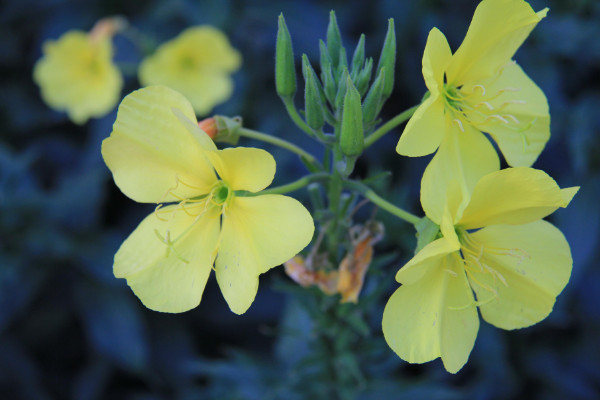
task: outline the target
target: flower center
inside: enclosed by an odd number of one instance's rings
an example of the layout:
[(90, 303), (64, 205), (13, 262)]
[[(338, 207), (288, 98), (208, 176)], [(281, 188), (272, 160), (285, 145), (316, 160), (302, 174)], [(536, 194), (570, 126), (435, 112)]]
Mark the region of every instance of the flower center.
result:
[(220, 180), (212, 187), (209, 197), (211, 203), (216, 206), (222, 206), (228, 202), (231, 197), (233, 193), (229, 188), (225, 182)]
[(218, 180), (212, 187), (208, 195), (204, 195), (189, 199), (179, 198), (173, 191), (181, 184), (188, 187), (194, 187), (183, 183), (177, 176), (177, 181), (175, 186), (167, 191), (165, 197), (169, 194), (180, 200), (176, 206), (167, 210), (162, 208), (162, 203), (157, 206), (154, 213), (159, 220), (166, 222), (173, 218), (176, 213), (183, 212), (193, 219), (186, 229), (178, 233), (177, 237), (172, 237), (171, 231), (167, 229), (164, 234), (155, 229), (155, 233), (160, 242), (166, 246), (166, 258), (172, 252), (179, 259), (186, 264), (190, 262), (180, 254), (175, 246), (178, 241), (185, 237), (207, 212), (213, 213), (217, 207), (219, 211), (213, 215), (218, 216), (223, 214), (224, 209), (233, 197), (234, 193), (225, 182)]
[[(463, 265), (471, 286), (476, 285), (491, 293), (491, 298), (475, 301), (476, 305), (480, 306), (488, 303), (492, 301), (498, 296), (498, 292), (494, 287), (496, 282), (500, 281), (503, 285), (508, 287), (508, 283), (502, 274), (497, 270), (488, 265), (485, 260), (485, 255), (499, 255), (519, 258), (518, 264), (522, 263), (525, 259), (531, 257), (524, 250), (517, 248), (504, 248), (487, 245), (473, 237), (472, 233), (461, 227), (456, 227), (456, 232), (461, 245), (460, 252), (463, 261)], [(494, 284), (490, 286), (478, 279), (477, 274), (482, 278), (486, 273), (492, 276)]]
[(464, 86), (457, 86), (445, 83), (442, 93), (446, 110), (450, 115), (452, 121), (464, 132), (464, 123), (469, 124), (479, 130), (488, 132), (487, 127), (503, 124), (505, 128), (520, 134), (524, 151), (530, 144), (525, 134), (536, 122), (537, 118), (530, 118), (526, 121), (518, 119), (514, 113), (514, 106), (528, 104), (525, 100), (515, 98), (514, 93), (522, 90), (517, 87), (507, 87), (499, 89), (494, 92), (485, 87), (492, 87), (501, 75), (504, 70), (510, 63), (498, 71), (495, 75), (483, 84)]

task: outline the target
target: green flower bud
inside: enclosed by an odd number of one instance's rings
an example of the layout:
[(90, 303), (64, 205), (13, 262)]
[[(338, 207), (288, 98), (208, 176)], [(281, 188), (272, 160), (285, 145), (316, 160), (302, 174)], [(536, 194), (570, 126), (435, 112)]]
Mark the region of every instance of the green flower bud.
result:
[[(328, 50), (323, 40), (319, 40), (320, 63), (321, 68), (321, 72), (323, 75), (323, 71), (331, 69), (332, 64), (331, 59), (329, 55)], [(324, 82), (324, 78), (322, 74), (321, 78)]]
[(339, 79), (338, 89), (335, 98), (335, 106), (336, 112), (341, 109), (344, 102), (344, 98), (346, 94), (347, 82), (350, 78), (347, 68), (342, 71), (340, 81)]
[(213, 139), (216, 142), (221, 142), (228, 143), (232, 145), (236, 145), (238, 143), (240, 135), (239, 135), (238, 131), (242, 126), (242, 118), (238, 116), (232, 118), (225, 116), (220, 115), (216, 115), (213, 117), (216, 122), (216, 130), (217, 132)]
[(330, 14), (329, 24), (327, 30), (327, 46), (331, 61), (334, 68), (338, 66), (339, 62), (340, 49), (342, 48), (342, 40), (340, 31), (338, 26), (336, 17), (333, 9)]
[(351, 65), (351, 77), (355, 80), (359, 73), (362, 68), (363, 64), (365, 60), (365, 35), (361, 34), (359, 41), (355, 49), (352, 60)]
[(385, 79), (386, 67), (380, 69), (378, 74), (363, 103), (363, 119), (366, 126), (375, 121), (384, 103), (383, 91), (385, 86)]
[(340, 140), (340, 148), (343, 154), (348, 157), (356, 157), (360, 155), (364, 147), (363, 122), (361, 103), (361, 96), (348, 76), (346, 83), (347, 88), (344, 100), (342, 116)]
[(325, 122), (324, 117), (324, 110), (322, 90), (319, 86), (316, 75), (310, 64), (307, 56), (303, 54), (302, 59), (303, 74), (305, 81), (305, 116), (307, 125), (316, 131), (323, 127)]
[(394, 23), (394, 19), (388, 19), (388, 28), (377, 68), (378, 72), (381, 68), (385, 67), (386, 71), (385, 87), (383, 93), (385, 98), (389, 97), (394, 87), (395, 62), (396, 54), (396, 39)]
[(341, 75), (344, 69), (348, 69), (347, 55), (344, 47), (343, 46), (340, 50), (338, 60), (337, 71), (337, 75), (338, 79), (341, 79)]
[(296, 75), (291, 38), (284, 19), (283, 14), (280, 14), (278, 21), (278, 30), (276, 42), (276, 57), (275, 74), (276, 90), (279, 96), (283, 98), (289, 98), (293, 97), (297, 89), (296, 82)]
[(360, 72), (357, 77), (354, 82), (358, 90), (362, 97), (366, 92), (369, 85), (369, 82), (371, 78), (373, 63), (373, 59), (369, 58), (366, 62), (364, 68)]

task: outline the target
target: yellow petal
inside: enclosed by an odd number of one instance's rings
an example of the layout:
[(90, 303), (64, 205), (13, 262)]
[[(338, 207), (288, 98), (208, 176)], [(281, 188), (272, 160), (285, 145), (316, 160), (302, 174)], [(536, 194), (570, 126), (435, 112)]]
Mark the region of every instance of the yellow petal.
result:
[(216, 277), (222, 292), (229, 306), (234, 313), (241, 314), (245, 312), (254, 300), (258, 285), (258, 275), (292, 258), (311, 242), (314, 231), (314, 224), (311, 216), (304, 206), (292, 198), (280, 195), (263, 195), (254, 197), (234, 197), (231, 203), (224, 213), (222, 237), (216, 262)]
[(438, 93), (431, 93), (430, 97), (423, 102), (417, 109), (407, 124), (397, 145), (396, 150), (401, 155), (413, 157), (418, 157), (433, 153), (438, 147), (445, 131), (444, 108), (443, 101)]
[(197, 140), (180, 121), (172, 110), (177, 109), (192, 122), (196, 121), (191, 105), (184, 97), (169, 88), (156, 86), (141, 89), (130, 94), (121, 102), (111, 136), (102, 142), (102, 155), (114, 178), (115, 182), (124, 194), (138, 202), (158, 202), (173, 201), (208, 193), (216, 180), (214, 172)]
[(425, 81), (431, 96), (423, 102), (413, 115), (407, 124), (399, 141), (396, 150), (401, 155), (417, 157), (433, 153), (440, 144), (445, 130), (444, 109), (444, 104), (440, 94), (443, 89), (444, 81), (444, 69), (452, 55), (445, 36), (435, 27), (429, 33), (422, 61), (422, 70)]
[(272, 181), (274, 177), (276, 166), (274, 158), (266, 151), (261, 149), (253, 148), (236, 147), (207, 153), (209, 158), (221, 179), (229, 185), (232, 190), (245, 190), (253, 192), (257, 192), (268, 186)]
[(451, 51), (447, 41), (443, 33), (434, 27), (429, 33), (422, 61), (422, 72), (427, 86), (432, 94), (438, 94), (443, 90), (444, 82), (444, 73), (445, 69), (452, 57)]
[(390, 347), (403, 359), (411, 363), (422, 363), (441, 357), (445, 367), (450, 373), (456, 373), (466, 362), (476, 339), (479, 322), (473, 297), (460, 262), (455, 255), (445, 257), (438, 267), (429, 269), (426, 275), (416, 283), (402, 286), (391, 296), (384, 310), (382, 326), (385, 339)]
[(475, 187), (470, 201), (464, 212), (460, 222), (466, 229), (473, 229), (496, 224), (524, 224), (538, 220), (552, 213), (559, 207), (566, 207), (579, 188), (560, 189), (554, 180), (543, 171), (524, 167), (517, 167), (494, 172), (483, 177)]
[(541, 19), (545, 17), (548, 9), (535, 13), (527, 2), (520, 0), (483, 0), (476, 9), (465, 39), (454, 55), (446, 71), (449, 85), (458, 86), (470, 82), (475, 82), (493, 75), (499, 68), (511, 59), (516, 51)]
[(480, 272), (478, 268), (474, 268), (473, 277), (481, 283), (494, 290), (497, 294), (494, 300), (486, 301), (495, 296), (493, 292), (472, 281), (472, 286), (477, 294), (478, 300), (484, 303), (480, 308), (482, 316), (486, 321), (502, 329), (514, 329), (526, 327), (541, 321), (551, 312), (556, 298), (568, 282), (572, 267), (572, 259), (568, 243), (562, 234), (556, 227), (545, 221), (537, 221), (532, 223), (518, 226), (498, 225), (484, 228), (472, 234), (473, 238), (484, 245), (484, 252), (481, 262), (498, 272), (505, 281), (506, 285), (498, 278), (489, 273)]
[(455, 126), (447, 132), (437, 153), (427, 167), (423, 175), (421, 185), (421, 203), (427, 216), (433, 221), (440, 225), (444, 208), (448, 207), (455, 223), (458, 219), (474, 187), (482, 176), (499, 169), (499, 160), (495, 150), (487, 138), (466, 124), (463, 125), (464, 132)]
[[(210, 273), (220, 228), (218, 213), (212, 210), (200, 217), (189, 215), (177, 206), (168, 206), (158, 211), (159, 219), (155, 213), (147, 216), (121, 246), (115, 256), (113, 271), (117, 278), (126, 278), (128, 284), (146, 307), (157, 311), (174, 313), (183, 312), (196, 307), (199, 303), (207, 280)], [(188, 205), (190, 214), (198, 214), (203, 205), (192, 206)], [(170, 247), (168, 242), (174, 242)]]
[(531, 166), (544, 148), (550, 136), (550, 119), (546, 97), (539, 87), (530, 79), (516, 63), (510, 63), (502, 69), (500, 77), (490, 79), (490, 84), (486, 81), (479, 82), (486, 88), (486, 96), (491, 98), (488, 103), (495, 109), (485, 111), (493, 117), (487, 117), (487, 121), (479, 126), (481, 130), (490, 134), (497, 143), (509, 165), (514, 166)]
[(396, 281), (403, 284), (411, 284), (421, 279), (426, 272), (432, 269), (436, 269), (447, 255), (458, 251), (460, 247), (455, 242), (444, 237), (442, 237), (428, 244), (398, 271), (395, 277)]

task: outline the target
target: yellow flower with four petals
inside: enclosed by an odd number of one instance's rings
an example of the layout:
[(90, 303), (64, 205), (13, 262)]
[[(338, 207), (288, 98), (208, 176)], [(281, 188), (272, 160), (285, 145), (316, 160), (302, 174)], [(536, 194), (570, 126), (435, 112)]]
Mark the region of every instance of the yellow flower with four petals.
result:
[[(182, 95), (166, 87), (155, 86), (138, 90), (127, 96), (120, 105), (111, 136), (103, 141), (102, 149), (103, 157), (121, 191), (136, 202), (160, 203), (155, 212), (146, 217), (122, 245), (114, 257), (114, 275), (125, 280), (147, 308), (165, 312), (182, 312), (198, 306), (213, 263), (218, 284), (231, 310), (238, 314), (244, 313), (255, 299), (259, 275), (293, 257), (311, 241), (314, 230), (313, 218), (301, 203), (287, 196), (273, 194), (253, 195), (271, 184), (275, 171), (275, 161), (269, 153), (260, 149), (239, 147), (218, 150), (211, 139), (198, 127), (192, 106)], [(162, 203), (174, 203), (163, 207)]]
[(547, 9), (535, 13), (529, 4), (522, 0), (484, 0), (478, 5), (466, 36), (456, 53), (452, 54), (444, 35), (435, 27), (429, 34), (423, 57), (423, 73), (430, 95), (417, 109), (405, 128), (397, 146), (397, 153), (408, 156), (422, 156), (435, 152), (445, 135), (459, 135), (468, 130), (487, 132), (495, 141), (510, 166), (531, 166), (540, 154), (550, 136), (550, 120), (547, 102), (544, 94), (511, 58), (535, 26), (547, 14)]
[[(33, 73), (34, 81), (40, 86), (42, 99), (52, 108), (58, 111), (66, 111), (70, 119), (77, 124), (82, 124), (92, 117), (101, 117), (113, 109), (119, 101), (123, 80), (119, 71), (112, 61), (113, 52), (112, 47), (112, 32), (102, 29), (95, 29), (89, 33), (78, 31), (69, 31), (62, 35), (59, 39), (47, 41), (43, 47), (43, 56), (35, 65)], [(101, 28), (112, 22), (108, 20), (103, 20), (96, 26)]]
[(233, 81), (229, 75), (236, 71), (241, 65), (241, 54), (231, 46), (226, 36), (219, 30), (210, 26), (198, 26), (189, 28), (175, 38), (162, 44), (154, 54), (143, 60), (139, 67), (138, 73), (140, 82), (143, 86), (156, 85), (165, 85), (183, 94), (191, 103), (196, 113), (202, 115), (209, 113), (215, 105), (222, 103), (230, 97), (233, 91)]

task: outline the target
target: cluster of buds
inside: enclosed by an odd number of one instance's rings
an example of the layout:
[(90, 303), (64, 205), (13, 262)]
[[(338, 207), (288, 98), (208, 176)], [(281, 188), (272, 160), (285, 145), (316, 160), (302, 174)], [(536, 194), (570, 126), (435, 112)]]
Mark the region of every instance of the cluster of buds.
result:
[[(338, 145), (342, 154), (348, 159), (355, 159), (363, 152), (365, 136), (371, 133), (378, 122), (378, 115), (393, 89), (396, 46), (394, 23), (390, 18), (386, 36), (378, 63), (374, 70), (374, 59), (365, 57), (365, 35), (361, 36), (349, 63), (334, 11), (331, 11), (326, 42), (320, 41), (320, 76), (315, 72), (306, 55), (302, 55), (302, 71), (305, 85), (304, 92), (304, 113), (306, 124), (317, 139), (334, 147)], [(292, 103), (297, 89), (296, 74), (291, 37), (287, 28), (283, 15), (280, 15), (276, 51), (276, 70), (275, 77), (277, 93), (288, 107)], [(334, 127), (334, 134), (327, 134), (322, 131), (326, 123)]]

